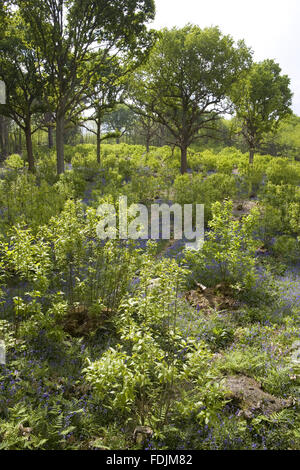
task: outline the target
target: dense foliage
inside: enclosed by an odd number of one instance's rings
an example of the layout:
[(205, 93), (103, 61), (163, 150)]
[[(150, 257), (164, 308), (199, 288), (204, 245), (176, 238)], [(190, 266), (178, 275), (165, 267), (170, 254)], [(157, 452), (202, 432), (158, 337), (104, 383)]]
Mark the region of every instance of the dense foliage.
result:
[[(300, 256), (300, 164), (299, 117), (291, 115), (290, 81), (272, 59), (254, 64), (252, 51), (241, 41), (236, 42), (217, 27), (200, 28), (196, 25), (153, 31), (148, 27), (155, 14), (154, 0), (0, 0), (0, 78), (5, 84), (5, 100), (0, 108), (0, 450), (191, 449), (203, 450), (299, 449), (299, 370)], [(153, 241), (141, 236), (131, 241), (116, 228), (117, 238), (100, 239), (99, 224), (107, 221), (99, 206), (112, 207), (119, 218), (121, 196), (135, 206), (126, 213), (130, 222), (138, 212), (160, 204), (174, 209), (169, 239), (153, 234)], [(186, 204), (194, 211), (190, 219), (190, 232), (196, 227), (198, 205), (204, 204), (205, 231), (200, 250), (193, 250), (175, 230), (175, 207)], [(134, 224), (140, 232), (149, 230), (152, 221)]]
[[(70, 150), (71, 169), (58, 178), (55, 174), (55, 159), (45, 154), (37, 161), (37, 175), (30, 175), (20, 157), (13, 155), (8, 159), (1, 180), (1, 302), (0, 337), (6, 344), (7, 364), (0, 366), (0, 445), (2, 449), (116, 449), (120, 448), (177, 449), (298, 449), (298, 424), (296, 398), (297, 362), (293, 363), (293, 345), (297, 338), (296, 322), (299, 314), (300, 208), (300, 163), (257, 155), (254, 166), (249, 166), (247, 154), (229, 148), (218, 154), (211, 152), (191, 153), (191, 173), (179, 177), (180, 152), (170, 160), (170, 148), (153, 148), (146, 157), (141, 146), (104, 144), (102, 171), (98, 170), (96, 145), (79, 145)], [(128, 195), (129, 201), (149, 204), (155, 200), (195, 203), (205, 202), (207, 233), (203, 249), (198, 252), (185, 250), (182, 242), (123, 243), (117, 240), (104, 243), (96, 237), (97, 209), (100, 202), (117, 202), (119, 195)], [(233, 376), (254, 378), (273, 397), (286, 398), (290, 406), (268, 413), (258, 409), (252, 414), (235, 402), (228, 391), (226, 379)], [(132, 435), (138, 425), (148, 426), (154, 432), (147, 440), (137, 441)], [(204, 303), (211, 297), (203, 297), (200, 285), (213, 293), (213, 304)], [(249, 200), (249, 185), (255, 193), (254, 199)], [(248, 208), (244, 213), (239, 206)]]

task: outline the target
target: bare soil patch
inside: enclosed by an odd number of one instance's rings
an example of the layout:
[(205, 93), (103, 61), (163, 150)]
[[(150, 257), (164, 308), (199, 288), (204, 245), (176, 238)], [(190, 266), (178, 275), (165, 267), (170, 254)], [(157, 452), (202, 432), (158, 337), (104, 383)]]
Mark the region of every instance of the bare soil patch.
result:
[(243, 416), (249, 419), (253, 418), (257, 414), (271, 415), (272, 413), (277, 412), (292, 405), (292, 399), (284, 399), (276, 397), (263, 391), (261, 387), (261, 384), (252, 378), (243, 375), (227, 376), (225, 383), (225, 387), (228, 391), (228, 398), (230, 398), (232, 403), (239, 409), (239, 415)]
[(234, 310), (238, 309), (240, 307), (240, 303), (234, 298), (234, 290), (225, 284), (219, 284), (212, 288), (207, 288), (201, 284), (197, 284), (197, 288), (188, 292), (186, 296), (187, 301), (195, 308), (209, 314), (213, 311)]

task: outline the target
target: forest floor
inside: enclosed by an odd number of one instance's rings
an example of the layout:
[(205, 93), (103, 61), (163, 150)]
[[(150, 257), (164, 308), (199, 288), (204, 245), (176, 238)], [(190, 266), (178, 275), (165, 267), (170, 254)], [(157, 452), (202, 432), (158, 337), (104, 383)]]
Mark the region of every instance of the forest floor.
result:
[[(296, 413), (299, 408), (300, 394), (299, 386), (300, 370), (299, 316), (300, 310), (300, 264), (274, 268), (274, 288), (279, 296), (274, 304), (262, 298), (258, 303), (238, 299), (230, 287), (220, 284), (210, 288), (200, 284), (182, 293), (183, 301), (178, 321), (184, 338), (191, 337), (197, 342), (205, 342), (213, 353), (213, 367), (218, 373), (220, 386), (226, 390), (227, 404), (218, 415), (218, 422), (199, 430), (197, 435), (184, 436), (175, 448), (240, 449), (295, 449), (299, 447)], [(132, 438), (133, 426), (118, 426), (118, 417), (113, 426), (103, 418), (108, 412), (94, 398), (91, 387), (85, 383), (82, 374), (84, 354), (94, 360), (115, 343), (109, 332), (102, 328), (90, 339), (89, 334), (100, 326), (92, 322), (85, 322), (86, 312), (79, 304), (68, 316), (65, 326), (71, 337), (58, 347), (47, 338), (44, 331), (33, 341), (28, 344), (22, 340), (10, 347), (0, 398), (0, 418), (6, 423), (9, 408), (14, 410), (11, 419), (12, 428), (7, 424), (4, 446), (12, 439), (11, 448), (22, 448), (24, 439), (28, 441), (28, 447), (81, 449), (96, 448), (138, 448)], [(183, 256), (184, 240), (160, 241), (158, 257), (181, 260)], [(256, 201), (235, 201), (235, 215), (238, 219), (256, 205)], [(97, 181), (89, 181), (81, 201), (88, 206), (94, 203), (93, 191), (97, 188)], [(11, 299), (22, 294), (26, 295), (27, 285), (18, 286), (7, 289), (6, 295)], [(172, 445), (157, 438), (149, 443), (149, 449), (168, 449)], [(264, 251), (257, 256), (263, 261), (270, 259), (270, 254)], [(36, 433), (46, 439), (47, 443), (33, 440)], [(258, 283), (264, 278), (263, 264), (259, 273)], [(5, 319), (5, 303), (1, 308)], [(32, 416), (27, 418), (29, 408)]]

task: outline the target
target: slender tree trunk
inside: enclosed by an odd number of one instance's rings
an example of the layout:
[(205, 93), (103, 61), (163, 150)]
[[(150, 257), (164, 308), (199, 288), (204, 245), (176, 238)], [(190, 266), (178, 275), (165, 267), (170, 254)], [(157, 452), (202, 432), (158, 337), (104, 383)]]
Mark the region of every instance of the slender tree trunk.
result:
[(252, 165), (254, 160), (254, 148), (250, 148), (249, 153), (249, 164)]
[(23, 129), (19, 128), (19, 154), (22, 155), (22, 130)]
[(27, 159), (29, 167), (29, 171), (33, 173), (34, 173), (35, 169), (34, 159), (32, 142), (31, 123), (30, 121), (27, 121), (25, 129), (24, 129), (26, 140)]
[(4, 120), (3, 116), (0, 115), (0, 155), (1, 159), (5, 156), (4, 143)]
[(50, 124), (48, 127), (48, 148), (51, 149), (52, 149), (54, 145), (53, 136), (53, 128)]
[(17, 128), (14, 132), (14, 153), (17, 154), (19, 153), (19, 134)]
[(185, 174), (187, 171), (187, 145), (183, 145), (181, 148), (181, 174)]
[(7, 157), (8, 153), (8, 121), (6, 117), (2, 116), (0, 116), (0, 143), (1, 157), (3, 158)]
[(160, 131), (159, 142), (159, 146), (164, 146), (165, 142), (165, 134), (166, 134), (164, 126), (160, 126)]
[(57, 164), (57, 173), (58, 175), (63, 174), (65, 170), (64, 163), (64, 127), (65, 121), (64, 114), (62, 113), (58, 113), (57, 115), (56, 126), (56, 142)]
[(9, 139), (9, 119), (5, 117), (4, 118), (4, 144), (5, 156), (9, 155), (10, 150), (9, 145), (10, 144)]
[(98, 118), (97, 123), (97, 162), (100, 166), (101, 160), (101, 122), (100, 118)]
[(146, 153), (149, 153), (150, 149), (150, 138), (151, 140), (149, 133), (147, 133), (146, 140)]
[[(120, 136), (116, 137), (116, 144), (119, 145), (120, 143)], [(121, 133), (121, 131), (117, 128), (116, 127), (116, 131)]]

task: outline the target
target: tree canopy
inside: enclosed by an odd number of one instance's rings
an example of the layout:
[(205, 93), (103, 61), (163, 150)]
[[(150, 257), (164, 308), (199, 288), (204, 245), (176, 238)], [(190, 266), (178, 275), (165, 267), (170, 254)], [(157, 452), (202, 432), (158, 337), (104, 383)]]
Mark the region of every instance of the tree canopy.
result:
[(250, 71), (246, 74), (232, 87), (231, 98), (234, 104), (236, 113), (237, 121), (240, 125), (240, 130), (249, 148), (249, 162), (253, 163), (254, 152), (262, 141), (265, 135), (276, 130), (280, 121), (285, 117), (291, 113), (290, 107), (292, 102), (292, 93), (289, 86), (290, 80), (287, 75), (282, 75), (280, 66), (272, 60), (265, 60), (265, 61), (253, 64)]
[(228, 98), (231, 87), (245, 68), (249, 67), (251, 60), (251, 52), (241, 40), (237, 45), (230, 36), (223, 36), (217, 27), (201, 29), (197, 26), (188, 25), (181, 29), (176, 28), (162, 30), (159, 39), (152, 52), (146, 66), (139, 70), (132, 83), (130, 98), (135, 102), (141, 113), (148, 115), (168, 128), (173, 138), (173, 143), (181, 149), (181, 173), (185, 172), (187, 168), (187, 149), (189, 145), (199, 138), (199, 129), (211, 129), (214, 122), (226, 112), (230, 111), (230, 102)]
[(45, 107), (43, 103), (43, 88), (45, 85), (45, 80), (43, 76), (40, 72), (41, 62), (35, 50), (30, 43), (28, 29), (17, 13), (11, 16), (5, 36), (1, 41), (0, 56), (0, 79), (3, 80), (6, 86), (6, 103), (0, 106), (0, 113), (12, 119), (25, 133), (26, 141), (27, 157), (30, 171), (34, 171), (34, 160), (31, 136), (38, 128), (38, 124), (32, 129), (32, 117), (36, 114), (42, 112)]
[(82, 109), (77, 107), (84, 101), (85, 93), (90, 81), (97, 74), (101, 75), (102, 66), (107, 64), (109, 56), (114, 60), (115, 53), (119, 53), (123, 63), (129, 62), (139, 64), (145, 58), (149, 48), (152, 44), (153, 36), (152, 32), (147, 30), (146, 23), (154, 18), (155, 9), (153, 0), (121, 0), (117, 2), (110, 0), (20, 0), (15, 2), (19, 7), (19, 11), (26, 24), (30, 26), (31, 40), (39, 57), (42, 61), (42, 72), (48, 79), (48, 104), (55, 116), (56, 128), (57, 170), (59, 174), (64, 172), (64, 128), (66, 119), (70, 119)]

